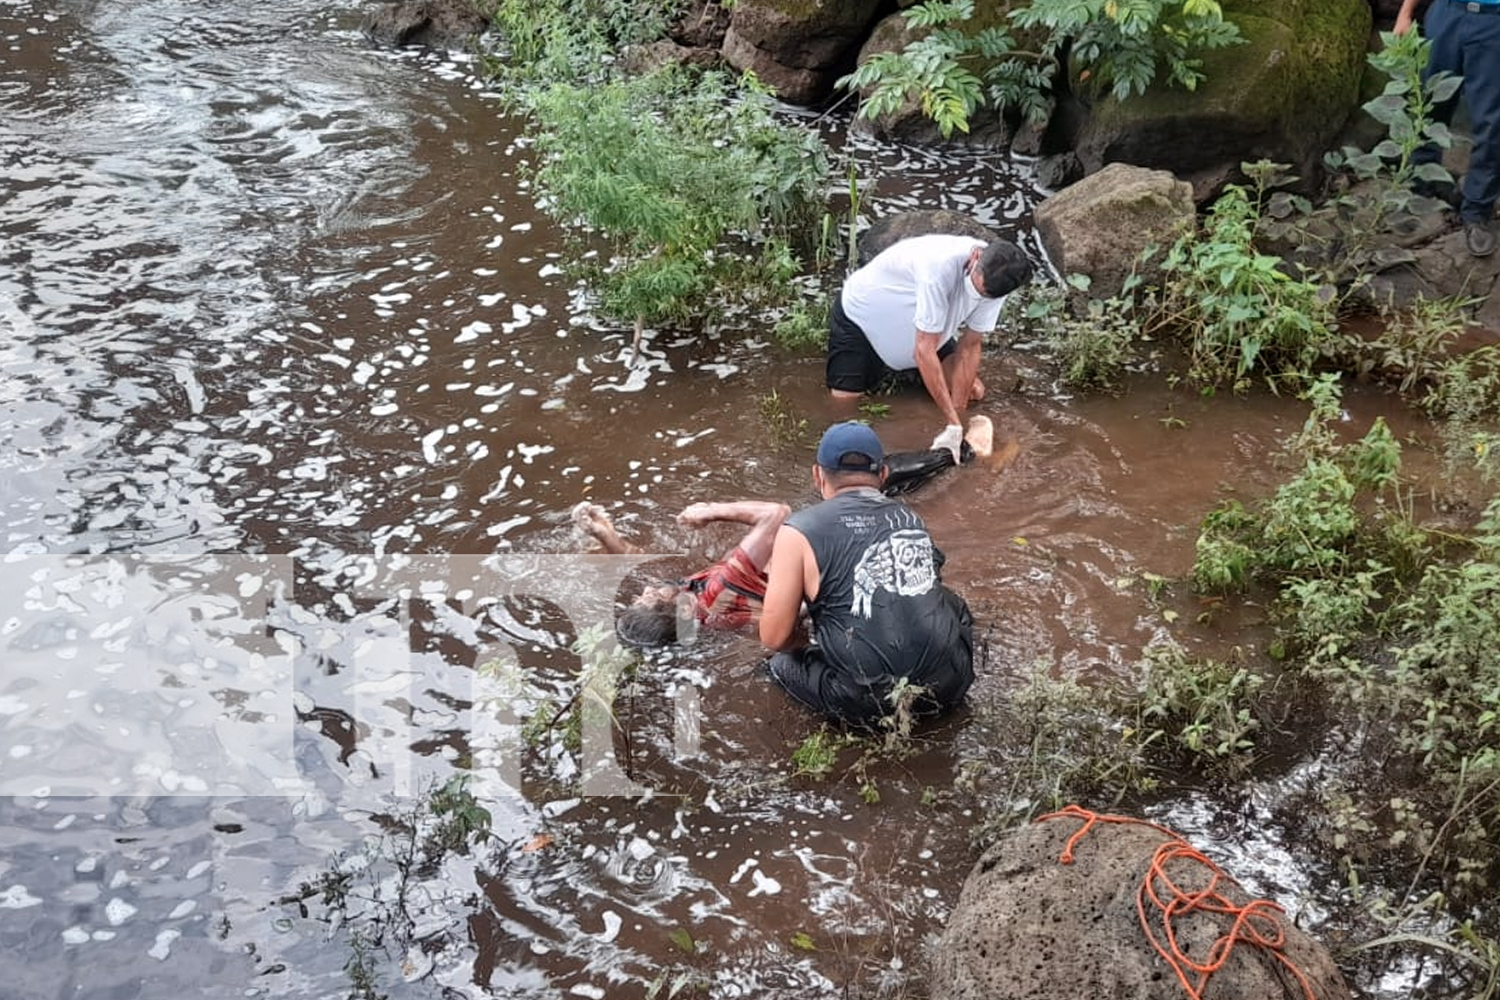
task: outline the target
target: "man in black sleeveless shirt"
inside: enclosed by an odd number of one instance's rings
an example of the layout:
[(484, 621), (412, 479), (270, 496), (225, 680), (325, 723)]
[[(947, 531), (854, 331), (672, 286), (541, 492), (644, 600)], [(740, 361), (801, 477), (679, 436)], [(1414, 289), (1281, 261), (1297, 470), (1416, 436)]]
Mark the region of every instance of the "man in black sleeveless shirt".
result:
[[(767, 573), (768, 579), (759, 631), (762, 642), (777, 652), (769, 663), (772, 677), (793, 697), (830, 718), (857, 728), (872, 728), (893, 711), (892, 695), (901, 680), (920, 690), (912, 708), (919, 715), (938, 714), (960, 704), (972, 681), (972, 618), (964, 600), (941, 584), (939, 573), (943, 560), (920, 517), (902, 502), (881, 494), (885, 473), (884, 450), (873, 429), (852, 421), (831, 426), (820, 442), (812, 477), (824, 501), (790, 515), (778, 532)], [(812, 622), (813, 644), (808, 646), (799, 621), (804, 599)]]

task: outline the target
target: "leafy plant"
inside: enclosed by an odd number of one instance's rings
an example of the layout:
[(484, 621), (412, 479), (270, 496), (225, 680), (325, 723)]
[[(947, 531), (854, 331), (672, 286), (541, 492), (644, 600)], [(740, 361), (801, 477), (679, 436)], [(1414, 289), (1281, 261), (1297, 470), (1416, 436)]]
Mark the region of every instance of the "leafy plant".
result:
[(1477, 349), (1453, 358), (1439, 368), (1423, 401), (1423, 408), (1440, 421), (1447, 478), (1451, 481), (1466, 467), (1477, 470), (1485, 481), (1493, 482), (1500, 471), (1500, 451), (1496, 450), (1495, 424), (1500, 412), (1500, 347), (1485, 345)]
[(838, 761), (839, 754), (851, 744), (848, 737), (834, 734), (825, 726), (821, 726), (806, 737), (793, 752), (791, 758), (795, 776), (822, 779), (832, 772)]
[(686, 7), (684, 0), (475, 0), (478, 7), (486, 13), (503, 45), (500, 51), (485, 58), (490, 74), (505, 77), (514, 88), (540, 83), (598, 83), (617, 62), (612, 56), (620, 49), (661, 38)]
[(1299, 255), (1312, 260), (1327, 281), (1340, 285), (1359, 284), (1393, 243), (1421, 217), (1445, 207), (1428, 193), (1454, 183), (1451, 175), (1439, 162), (1417, 163), (1414, 156), (1424, 145), (1447, 149), (1454, 141), (1447, 126), (1433, 117), (1436, 107), (1454, 96), (1461, 80), (1445, 73), (1422, 80), (1431, 44), (1414, 31), (1401, 36), (1382, 32), (1380, 48), (1367, 57), (1370, 64), (1388, 77), (1382, 95), (1362, 105), (1365, 112), (1386, 129), (1386, 135), (1368, 152), (1351, 146), (1325, 154), (1325, 165), (1344, 180), (1342, 189), (1316, 208), (1303, 196), (1269, 189), (1296, 178), (1281, 177), (1282, 166), (1263, 162), (1255, 167), (1267, 210), (1258, 230), (1262, 237), (1284, 240), (1298, 248)]
[(784, 347), (791, 350), (821, 350), (826, 347), (830, 308), (826, 301), (821, 305), (813, 305), (800, 300), (778, 320), (773, 329), (776, 340)]
[(931, 702), (931, 689), (910, 683), (908, 678), (900, 677), (885, 699), (890, 706), (889, 712), (880, 719), (880, 727), (885, 730), (884, 749), (887, 754), (905, 749), (909, 743), (917, 717), (919, 703), (925, 700)]
[(1256, 732), (1262, 727), (1256, 710), (1264, 679), (1243, 666), (1233, 667), (1216, 661), (1191, 658), (1176, 644), (1158, 643), (1145, 650), (1144, 673), (1137, 709), (1137, 731), (1143, 745), (1155, 744), (1161, 735), (1193, 763), (1232, 773), (1241, 773), (1251, 764)]
[(1254, 241), (1259, 208), (1245, 187), (1231, 184), (1211, 209), (1202, 231), (1183, 236), (1168, 250), (1160, 265), (1165, 273), (1160, 303), (1149, 327), (1174, 333), (1187, 342), (1191, 353), (1189, 376), (1208, 389), (1228, 382), (1237, 390), (1246, 387), (1249, 375), (1260, 374), (1274, 390), (1280, 380), (1302, 381), (1331, 344), (1336, 297), (1333, 288), (1289, 275), (1279, 257), (1257, 251)]
[(279, 900), (280, 904), (294, 906), (303, 918), (313, 917), (307, 901), (317, 898), (324, 910), (315, 917), (347, 935), (349, 955), (343, 968), (350, 981), (351, 995), (362, 1000), (381, 999), (379, 954), (406, 955), (406, 961), (452, 942), (458, 936), (453, 914), (461, 893), (442, 874), (442, 866), (452, 856), (467, 856), (473, 847), (491, 838), (491, 817), (468, 788), (469, 774), (457, 773), (442, 784), (433, 783), (401, 809), (381, 817), (382, 834), (366, 838), (357, 850), (332, 858), (327, 869), (301, 884), (298, 891)]
[(859, 115), (873, 120), (892, 113), (914, 100), (945, 136), (968, 131), (971, 117), (982, 105), (1014, 112), (1032, 122), (1043, 123), (1052, 113), (1052, 81), (1062, 64), (1064, 51), (1080, 69), (1079, 79), (1086, 89), (1123, 99), (1143, 92), (1160, 77), (1191, 90), (1203, 79), (1198, 52), (1241, 42), (1237, 27), (1225, 20), (1217, 0), (1037, 0), (1010, 13), (1017, 28), (1041, 39), (1034, 50), (1023, 50), (1005, 26), (993, 23), (969, 31), (976, 10), (973, 0), (927, 0), (902, 12), (911, 26), (922, 34), (901, 52), (878, 53), (836, 83), (841, 87), (864, 92)]
[(1355, 374), (1375, 377), (1394, 384), (1404, 396), (1422, 386), (1430, 389), (1439, 383), (1452, 361), (1451, 348), (1466, 326), (1465, 313), (1477, 300), (1460, 297), (1430, 299), (1420, 297), (1401, 309), (1381, 308), (1379, 332), (1368, 338), (1353, 336), (1345, 339), (1342, 352), (1348, 359), (1347, 365)]
[(541, 165), (534, 174), (548, 211), (566, 223), (579, 223), (608, 242), (611, 255), (591, 275), (605, 313), (633, 322), (636, 349), (647, 324), (687, 322), (716, 294), (746, 282), (746, 269), (740, 254), (724, 250), (727, 239), (761, 239), (763, 262), (754, 266), (757, 278), (786, 280), (795, 266), (784, 241), (768, 237), (796, 227), (820, 197), (827, 166), (822, 146), (810, 135), (775, 123), (768, 93), (750, 76), (742, 77), (734, 94), (724, 76), (668, 68), (647, 76), (586, 87), (560, 82), (537, 91), (530, 101)]
[(1126, 794), (1151, 790), (1157, 785), (1147, 763), (1148, 740), (1130, 724), (1135, 713), (1121, 710), (1115, 693), (1083, 684), (1071, 677), (1056, 677), (1046, 663), (1037, 663), (1002, 701), (980, 708), (976, 722), (981, 734), (976, 744), (984, 749), (966, 761), (954, 786), (978, 798), (983, 818), (973, 832), (982, 845), (1016, 824), (1072, 801), (1094, 800), (1114, 803)]
[[(1019, 300), (1021, 315), (1039, 335), (1049, 351), (1061, 365), (1063, 382), (1073, 387), (1086, 390), (1109, 390), (1117, 388), (1128, 366), (1135, 358), (1137, 345), (1143, 338), (1134, 293), (1141, 283), (1139, 276), (1132, 274), (1126, 280), (1120, 294), (1107, 299), (1089, 298), (1082, 303), (1081, 313), (1073, 307), (1072, 298), (1062, 287), (1036, 285), (1028, 286)], [(1089, 289), (1092, 280), (1086, 275), (1075, 274), (1067, 276), (1066, 283), (1079, 297)]]
[(472, 840), (489, 838), (492, 819), (489, 811), (483, 808), (468, 787), (471, 776), (465, 773), (456, 775), (430, 793), (429, 808), (436, 823), (428, 837), (433, 849), (460, 854), (467, 854)]
[(760, 415), (778, 449), (796, 447), (805, 442), (808, 436), (808, 422), (806, 418), (798, 415), (790, 402), (774, 389), (759, 399)]

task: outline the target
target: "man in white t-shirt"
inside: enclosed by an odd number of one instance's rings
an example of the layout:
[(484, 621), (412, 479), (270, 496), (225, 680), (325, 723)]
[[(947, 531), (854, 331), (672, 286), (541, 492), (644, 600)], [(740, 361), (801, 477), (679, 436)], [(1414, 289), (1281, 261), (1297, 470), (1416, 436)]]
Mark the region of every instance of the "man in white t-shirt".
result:
[(1001, 239), (989, 243), (966, 236), (931, 234), (899, 240), (849, 276), (831, 311), (826, 383), (835, 398), (854, 398), (876, 388), (894, 374), (915, 372), (945, 419), (946, 426), (932, 447), (949, 447), (957, 457), (963, 437), (961, 414), (975, 394), (982, 336), (994, 330), (1005, 296), (1031, 279), (1031, 264), (1017, 245)]

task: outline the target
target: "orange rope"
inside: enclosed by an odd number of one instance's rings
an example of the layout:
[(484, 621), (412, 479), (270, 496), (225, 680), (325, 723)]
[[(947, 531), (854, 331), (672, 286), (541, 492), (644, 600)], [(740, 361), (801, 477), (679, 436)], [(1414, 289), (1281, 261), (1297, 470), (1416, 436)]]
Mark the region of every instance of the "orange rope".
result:
[[(1279, 918), (1285, 910), (1271, 900), (1256, 899), (1239, 906), (1217, 890), (1221, 881), (1229, 877), (1212, 861), (1171, 830), (1148, 821), (1122, 816), (1099, 814), (1072, 804), (1062, 810), (1039, 817), (1038, 822), (1061, 818), (1082, 819), (1082, 826), (1069, 837), (1058, 861), (1071, 865), (1078, 842), (1099, 823), (1139, 824), (1157, 830), (1167, 838), (1154, 853), (1137, 896), (1137, 912), (1142, 929), (1151, 945), (1175, 972), (1190, 1000), (1202, 1000), (1210, 977), (1225, 966), (1238, 943), (1253, 946), (1279, 961), (1300, 985), (1306, 1000), (1318, 1000), (1306, 975), (1284, 953), (1285, 938)], [(1209, 914), (1230, 920), (1231, 928), (1214, 942), (1204, 962), (1195, 962), (1185, 954), (1176, 942), (1181, 921), (1195, 914)], [(1195, 862), (1210, 874), (1203, 888), (1187, 890), (1169, 876), (1167, 865), (1182, 861)]]

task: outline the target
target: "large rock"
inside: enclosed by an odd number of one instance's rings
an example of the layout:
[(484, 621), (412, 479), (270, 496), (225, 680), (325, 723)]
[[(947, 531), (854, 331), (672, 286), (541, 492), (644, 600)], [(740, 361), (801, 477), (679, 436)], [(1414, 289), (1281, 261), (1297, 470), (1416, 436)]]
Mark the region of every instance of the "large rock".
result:
[(751, 70), (783, 100), (791, 104), (806, 105), (817, 103), (831, 94), (835, 80), (851, 69), (852, 59), (882, 9), (881, 0), (736, 0), (722, 49), (726, 61), (737, 70)]
[[(1091, 276), (1091, 295), (1104, 298), (1117, 294), (1135, 265), (1136, 258), (1148, 245), (1168, 243), (1194, 224), (1195, 210), (1191, 187), (1168, 172), (1115, 163), (1071, 185), (1038, 205), (1034, 213), (1037, 232), (1053, 265), (1061, 275), (1079, 273)], [(1158, 273), (1148, 267), (1141, 277), (1154, 282)]]
[(1225, 15), (1237, 24), (1247, 43), (1204, 53), (1203, 66), (1207, 79), (1193, 92), (1159, 83), (1145, 94), (1120, 101), (1108, 96), (1096, 101), (1074, 145), (1090, 173), (1113, 161), (1169, 169), (1192, 182), (1199, 201), (1215, 195), (1225, 181), (1237, 176), (1239, 163), (1264, 157), (1292, 165), (1294, 172), (1311, 183), (1319, 174), (1321, 158), (1359, 103), (1359, 88), (1372, 24), (1369, 0), (1225, 0)]
[(707, 0), (694, 0), (678, 18), (669, 31), (670, 38), (679, 44), (691, 48), (712, 48), (717, 50), (722, 44), (730, 22), (730, 11), (720, 3)]
[(1474, 303), (1470, 313), (1474, 324), (1490, 331), (1500, 330), (1500, 255), (1477, 259), (1468, 253), (1462, 229), (1443, 232), (1430, 242), (1411, 248), (1403, 260), (1382, 269), (1370, 277), (1364, 293), (1372, 307), (1409, 308), (1431, 299), (1465, 299)]
[[(1197, 972), (1185, 973), (1207, 1000), (1308, 1000), (1348, 1000), (1351, 994), (1326, 949), (1294, 925), (1273, 903), (1258, 901), (1172, 833), (1142, 822), (1100, 822), (1086, 829), (1081, 817), (1062, 815), (1018, 828), (987, 851), (970, 875), (933, 954), (931, 993), (934, 1000), (1057, 1000), (1061, 998), (1130, 998), (1134, 1000), (1184, 1000), (1184, 987), (1178, 973), (1148, 937), (1136, 905), (1143, 888), (1149, 890), (1144, 909), (1152, 935), (1171, 952), (1166, 929), (1169, 922), (1180, 954), (1207, 965), (1219, 940), (1231, 932), (1233, 917), (1178, 901), (1184, 911), (1169, 920), (1150, 894), (1168, 905), (1181, 893), (1212, 889), (1227, 907), (1249, 907), (1249, 928), (1267, 941), (1280, 940), (1280, 947), (1262, 947), (1245, 939), (1231, 942), (1222, 966), (1200, 987)], [(1063, 860), (1076, 833), (1070, 864)]]
[(377, 43), (396, 47), (407, 46), (456, 50), (464, 49), (489, 26), (488, 19), (478, 12), (470, 0), (398, 0), (398, 2), (381, 4), (366, 14), (360, 26), (364, 34)]
[(944, 234), (968, 236), (991, 242), (1001, 238), (999, 234), (980, 223), (972, 217), (961, 213), (941, 209), (937, 210), (919, 210), (899, 213), (876, 220), (857, 239), (858, 266), (866, 264), (887, 247), (903, 239), (928, 234)]

